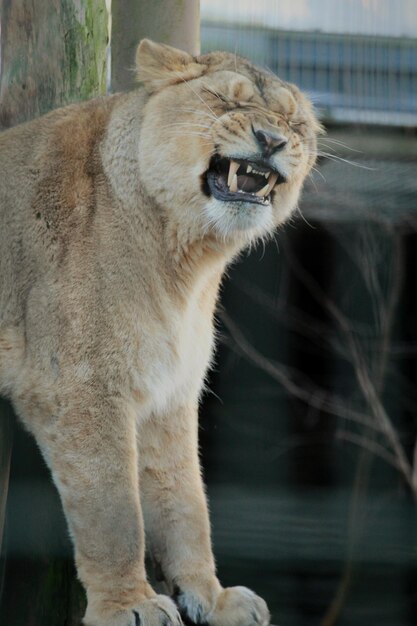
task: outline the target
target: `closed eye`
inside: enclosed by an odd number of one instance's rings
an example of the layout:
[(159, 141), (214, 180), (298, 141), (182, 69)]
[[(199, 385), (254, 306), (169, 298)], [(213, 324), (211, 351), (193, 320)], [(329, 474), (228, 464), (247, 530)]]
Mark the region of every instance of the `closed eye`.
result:
[(229, 105), (233, 102), (232, 101), (222, 94), (219, 93), (207, 87), (203, 87), (203, 91), (215, 97), (225, 104)]
[(290, 120), (289, 125), (296, 133), (300, 134), (304, 134), (306, 130), (306, 123), (303, 121), (291, 121)]
[(234, 100), (226, 96), (207, 87), (203, 87), (203, 91), (215, 97), (221, 101), (228, 109), (239, 108), (252, 107), (257, 105), (253, 102), (254, 96), (251, 96), (244, 101), (240, 101)]

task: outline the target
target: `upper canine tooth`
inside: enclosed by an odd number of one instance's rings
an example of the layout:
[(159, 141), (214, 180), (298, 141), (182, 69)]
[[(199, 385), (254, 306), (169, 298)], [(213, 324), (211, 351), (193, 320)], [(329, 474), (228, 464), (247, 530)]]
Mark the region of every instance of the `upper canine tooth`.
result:
[(229, 188), (231, 192), (236, 192), (238, 191), (237, 176), (235, 173), (231, 182), (229, 185)]
[(278, 174), (276, 173), (272, 173), (269, 180), (269, 186), (271, 187), (271, 191), (274, 186), (278, 178)]
[(247, 173), (253, 172), (252, 171), (252, 167), (251, 165), (247, 165)]
[(264, 174), (266, 179), (268, 179), (271, 173), (269, 170), (268, 172), (267, 172)]
[(260, 190), (256, 193), (256, 196), (260, 196), (262, 197), (266, 196), (268, 192), (270, 189), (270, 184), (267, 184)]
[(278, 174), (275, 174), (275, 173), (271, 175), (268, 185), (268, 194), (272, 191), (273, 187), (274, 187), (278, 177)]
[[(229, 188), (230, 188), (234, 178), (240, 166), (240, 164), (232, 160), (230, 160), (229, 170), (228, 179), (228, 184)], [(231, 189), (231, 191), (237, 191), (232, 189)], [(236, 187), (237, 189), (237, 184)]]

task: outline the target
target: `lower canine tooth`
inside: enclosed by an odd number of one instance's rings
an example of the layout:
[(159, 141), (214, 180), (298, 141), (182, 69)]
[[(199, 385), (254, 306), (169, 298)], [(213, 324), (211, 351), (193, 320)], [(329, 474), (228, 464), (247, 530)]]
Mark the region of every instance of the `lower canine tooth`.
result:
[(234, 175), (230, 184), (229, 183), (229, 188), (231, 192), (236, 192), (238, 191), (237, 176), (235, 173)]
[(257, 196), (265, 197), (268, 192), (270, 188), (270, 184), (267, 184), (260, 190), (256, 193), (256, 197)]

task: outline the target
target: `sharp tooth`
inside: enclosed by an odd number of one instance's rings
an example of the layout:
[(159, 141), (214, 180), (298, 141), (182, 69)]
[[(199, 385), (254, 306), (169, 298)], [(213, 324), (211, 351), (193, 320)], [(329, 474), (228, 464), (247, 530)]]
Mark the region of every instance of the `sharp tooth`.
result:
[(268, 179), (271, 173), (272, 172), (267, 171), (269, 172), (267, 172), (264, 174), (266, 179)]
[(275, 174), (271, 174), (270, 179), (267, 185), (266, 185), (259, 191), (255, 194), (258, 196), (264, 197), (270, 194), (270, 193), (274, 187), (276, 182), (278, 178), (278, 174), (274, 173)]
[(268, 191), (266, 195), (270, 193), (275, 185), (276, 182), (279, 175), (274, 173), (274, 174), (271, 175), (268, 185)]
[(228, 179), (228, 184), (229, 188), (230, 188), (235, 175), (240, 166), (240, 164), (232, 160), (230, 160), (229, 170)]
[(276, 173), (272, 173), (269, 180), (269, 186), (271, 187), (271, 191), (275, 184), (278, 178), (278, 174)]
[(237, 176), (238, 175), (234, 174), (231, 183), (229, 184), (229, 188), (231, 192), (236, 192), (238, 191)]
[(267, 184), (260, 190), (256, 193), (256, 197), (257, 196), (265, 197), (267, 194), (270, 188), (270, 184)]
[(253, 172), (252, 171), (252, 167), (251, 165), (247, 165), (247, 173)]

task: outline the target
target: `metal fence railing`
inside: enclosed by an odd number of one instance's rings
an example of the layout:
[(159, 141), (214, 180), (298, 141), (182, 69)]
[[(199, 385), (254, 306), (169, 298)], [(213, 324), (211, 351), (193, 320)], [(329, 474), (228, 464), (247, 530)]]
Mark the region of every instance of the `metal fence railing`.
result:
[(292, 32), (252, 26), (205, 22), (202, 26), (202, 41), (204, 50), (217, 49), (226, 49), (248, 57), (262, 65), (268, 67), (280, 77), (296, 84), (308, 92), (325, 118), (341, 122), (373, 123), (396, 126), (417, 126), (417, 39), (360, 35), (332, 34), (320, 32)]

